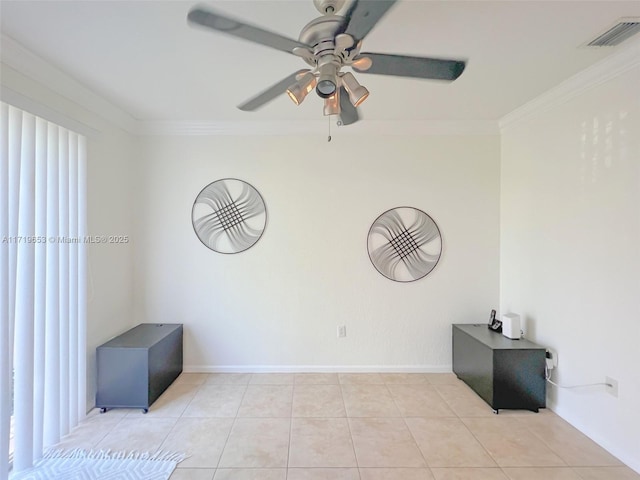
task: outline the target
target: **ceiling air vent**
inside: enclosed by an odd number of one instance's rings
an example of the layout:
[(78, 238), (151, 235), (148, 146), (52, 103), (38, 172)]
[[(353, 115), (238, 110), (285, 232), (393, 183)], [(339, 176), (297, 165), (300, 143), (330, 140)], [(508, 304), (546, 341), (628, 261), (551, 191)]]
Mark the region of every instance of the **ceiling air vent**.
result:
[(618, 45), (640, 31), (640, 18), (622, 18), (612, 27), (597, 37), (586, 44), (586, 46), (593, 47), (610, 47)]

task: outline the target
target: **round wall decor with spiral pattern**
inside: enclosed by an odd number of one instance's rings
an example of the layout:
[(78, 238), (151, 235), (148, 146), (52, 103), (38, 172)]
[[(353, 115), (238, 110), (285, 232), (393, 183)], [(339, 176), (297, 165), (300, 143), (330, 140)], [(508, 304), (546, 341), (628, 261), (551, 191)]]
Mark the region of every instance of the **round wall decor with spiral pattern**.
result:
[(442, 249), (442, 240), (438, 227), (432, 218), (424, 212), (418, 209), (410, 207), (398, 207), (382, 213), (373, 223), (368, 233), (367, 244), (368, 253), (372, 263), (379, 273), (392, 280), (400, 282), (409, 282), (417, 280), (429, 274), (435, 267), (439, 260)]
[(213, 181), (199, 193), (192, 208), (192, 222), (194, 230), (201, 242), (210, 249), (219, 253), (230, 254), (241, 252), (251, 247), (259, 240), (263, 233), (266, 225), (266, 209), (264, 201), (258, 191), (251, 185), (241, 180), (230, 178)]

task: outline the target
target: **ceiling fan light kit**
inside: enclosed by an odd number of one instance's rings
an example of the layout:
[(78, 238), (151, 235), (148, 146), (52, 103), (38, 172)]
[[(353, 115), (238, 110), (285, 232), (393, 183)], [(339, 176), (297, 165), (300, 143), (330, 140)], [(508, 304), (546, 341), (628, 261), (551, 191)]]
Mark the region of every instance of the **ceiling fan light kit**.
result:
[(353, 74), (349, 72), (347, 72), (341, 75), (341, 81), (349, 95), (350, 100), (352, 104), (356, 107), (360, 105), (369, 95), (369, 91), (363, 86), (359, 84), (359, 83)]
[(293, 102), (297, 105), (301, 103), (307, 95), (309, 93), (315, 88), (316, 84), (316, 78), (310, 71), (306, 71), (294, 84), (287, 88), (286, 92)]
[(313, 0), (315, 7), (323, 15), (311, 21), (303, 28), (297, 41), (202, 7), (194, 7), (187, 16), (190, 23), (267, 46), (302, 58), (312, 68), (295, 72), (239, 106), (243, 111), (255, 111), (285, 92), (297, 106), (315, 87), (317, 95), (324, 99), (324, 115), (339, 115), (338, 125), (349, 125), (358, 121), (360, 117), (357, 108), (369, 95), (369, 91), (361, 85), (351, 72), (341, 72), (342, 68), (349, 67), (359, 73), (397, 76), (435, 80), (453, 81), (461, 75), (465, 67), (465, 61), (400, 55), (361, 52), (362, 40), (398, 0), (352, 0), (343, 14), (339, 14), (346, 0)]
[(338, 115), (341, 113), (340, 104), (340, 90), (337, 90), (333, 95), (329, 97), (324, 100), (324, 107), (323, 112), (325, 116), (334, 115)]

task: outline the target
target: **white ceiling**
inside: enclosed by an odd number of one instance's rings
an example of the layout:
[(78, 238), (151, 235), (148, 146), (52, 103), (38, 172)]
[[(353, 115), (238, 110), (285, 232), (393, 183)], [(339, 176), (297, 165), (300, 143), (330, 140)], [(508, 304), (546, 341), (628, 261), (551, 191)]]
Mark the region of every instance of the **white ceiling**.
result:
[[(284, 95), (253, 114), (240, 111), (235, 106), (298, 69), (307, 67), (301, 59), (266, 47), (187, 25), (186, 14), (196, 1), (0, 1), (1, 31), (139, 120), (198, 122), (276, 121), (312, 120), (322, 116), (322, 101), (313, 94), (298, 108)], [(356, 73), (358, 78), (372, 93), (360, 109), (366, 121), (466, 121), (487, 120), (494, 121), (620, 48), (587, 48), (580, 46), (614, 24), (619, 17), (640, 16), (640, 1), (442, 1), (400, 0), (365, 39), (363, 51), (468, 59), (467, 69), (457, 81), (449, 83)], [(319, 15), (311, 0), (280, 1), (262, 0), (211, 1), (200, 4), (296, 39), (303, 25)]]

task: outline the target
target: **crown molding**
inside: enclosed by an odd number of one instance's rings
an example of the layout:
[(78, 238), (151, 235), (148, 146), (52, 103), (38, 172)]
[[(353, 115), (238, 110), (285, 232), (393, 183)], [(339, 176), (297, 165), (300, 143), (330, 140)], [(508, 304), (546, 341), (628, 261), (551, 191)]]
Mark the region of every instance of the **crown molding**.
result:
[(100, 131), (67, 115), (45, 105), (19, 93), (4, 85), (0, 85), (0, 99), (4, 102), (25, 111), (61, 126), (67, 129), (88, 137), (99, 137)]
[[(246, 135), (266, 135), (270, 136), (289, 135), (328, 135), (327, 119), (304, 121), (237, 121), (215, 122), (186, 122), (154, 121), (140, 122), (138, 134), (152, 136), (165, 136), (178, 135), (182, 136), (215, 135), (225, 136)], [(418, 136), (441, 135), (499, 135), (498, 122), (489, 120), (467, 121), (382, 121), (368, 120), (346, 127), (338, 127), (332, 121), (331, 134), (336, 136), (355, 135), (372, 135)]]
[[(2, 63), (10, 67), (20, 74), (34, 81), (40, 85), (87, 111), (130, 133), (135, 134), (139, 128), (138, 121), (128, 113), (107, 100), (68, 74), (59, 69), (24, 46), (3, 32), (0, 36), (0, 42), (2, 46), (0, 50), (0, 59)], [(26, 96), (10, 87), (6, 87), (26, 98)], [(30, 101), (32, 105), (39, 101), (32, 99)], [(68, 116), (61, 111), (57, 115)], [(3, 88), (3, 95), (6, 93)]]
[(587, 91), (623, 74), (628, 71), (640, 65), (640, 39), (623, 49), (618, 51), (587, 68), (501, 118), (498, 123), (500, 131), (507, 127), (523, 121), (536, 114), (563, 104)]

